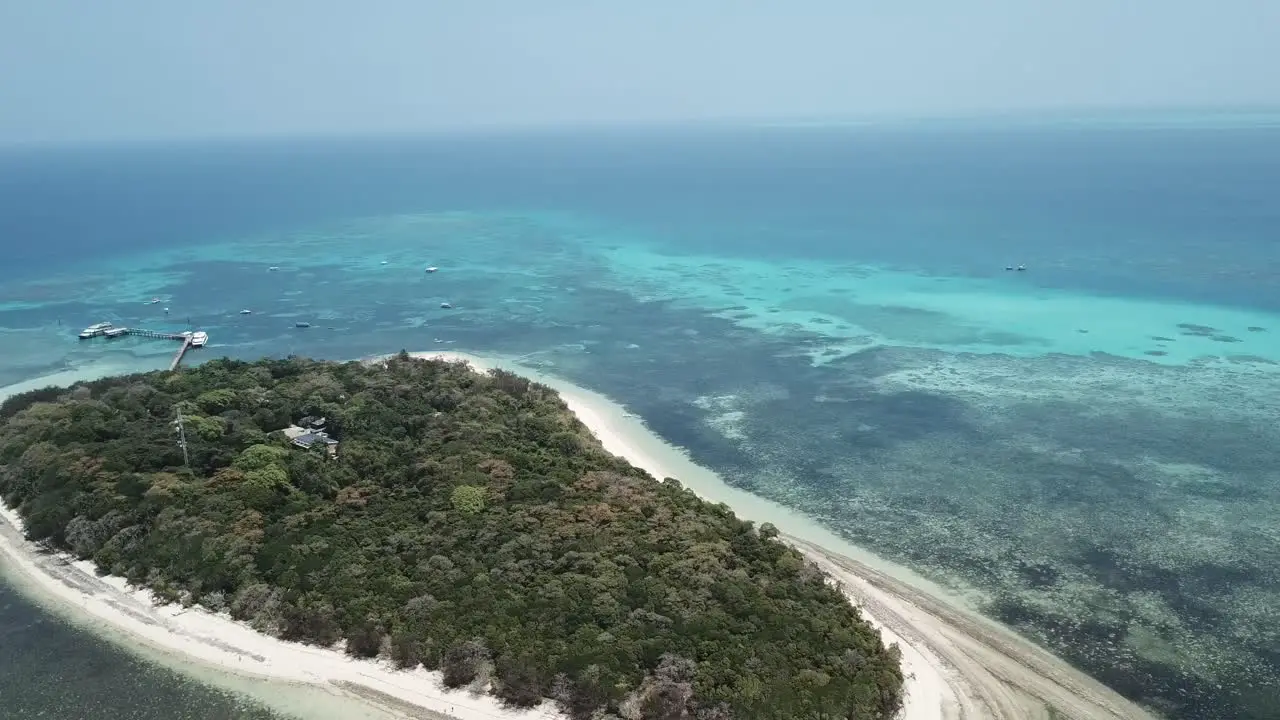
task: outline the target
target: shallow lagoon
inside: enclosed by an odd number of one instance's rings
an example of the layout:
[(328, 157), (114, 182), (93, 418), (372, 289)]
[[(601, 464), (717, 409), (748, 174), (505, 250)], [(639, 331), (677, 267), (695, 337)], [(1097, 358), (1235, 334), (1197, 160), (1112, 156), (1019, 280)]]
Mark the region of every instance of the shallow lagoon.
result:
[[(1279, 703), (1280, 541), (1274, 519), (1279, 503), (1280, 305), (1265, 289), (1280, 221), (1259, 204), (1255, 184), (1232, 184), (1244, 172), (1239, 136), (1181, 135), (1187, 148), (1218, 147), (1216, 157), (1194, 152), (1135, 163), (1111, 173), (1108, 156), (1126, 138), (1104, 133), (1093, 139), (1041, 137), (1042, 149), (1075, 143), (1077, 172), (1046, 151), (1041, 162), (958, 139), (894, 139), (910, 157), (862, 148), (873, 169), (841, 172), (807, 140), (783, 139), (774, 155), (757, 148), (735, 167), (707, 160), (737, 157), (728, 146), (663, 161), (615, 154), (588, 164), (515, 162), (500, 183), (501, 159), (431, 170), (407, 153), (423, 198), (414, 200), (398, 175), (392, 201), (333, 199), (312, 217), (251, 218), (165, 246), (141, 242), (62, 264), (36, 257), (0, 285), (0, 384), (60, 372), (108, 372), (164, 366), (174, 346), (140, 339), (76, 341), (73, 332), (95, 320), (166, 330), (209, 330), (213, 346), (192, 357), (304, 354), (345, 359), (394, 350), (457, 349), (514, 356), (616, 398), (735, 485), (805, 511), (858, 544), (919, 570), (1124, 692), (1178, 718), (1262, 717)], [(350, 162), (352, 150), (329, 166), (373, 185), (392, 182)], [(1170, 165), (1214, 179), (1211, 192), (1169, 180)], [(931, 161), (944, 169), (918, 188), (905, 180)], [(289, 197), (325, 194), (301, 177)], [(686, 149), (692, 141), (647, 139), (648, 147)], [(1280, 135), (1249, 138), (1276, 155)], [(1004, 271), (1009, 262), (1029, 264), (1026, 273)], [(897, 181), (875, 185), (872, 170)]]

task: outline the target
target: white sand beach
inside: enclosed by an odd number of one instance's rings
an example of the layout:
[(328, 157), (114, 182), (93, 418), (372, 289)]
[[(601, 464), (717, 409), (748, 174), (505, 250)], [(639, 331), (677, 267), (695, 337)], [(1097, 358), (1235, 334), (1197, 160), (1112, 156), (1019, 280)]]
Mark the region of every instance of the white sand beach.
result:
[[(972, 613), (960, 601), (907, 570), (885, 562), (849, 544), (802, 515), (734, 488), (650, 431), (643, 422), (606, 397), (507, 360), (457, 353), (423, 352), (414, 355), (466, 362), (479, 371), (501, 366), (552, 386), (607, 449), (660, 478), (673, 477), (704, 498), (729, 505), (741, 518), (775, 524), (789, 540), (832, 575), (873, 624), (901, 648), (908, 693), (902, 720), (1069, 718), (1153, 718), (1107, 688), (1007, 630)], [(109, 630), (109, 635), (231, 676), (263, 678), (319, 692), (322, 700), (287, 708), (308, 718), (457, 718), (463, 720), (558, 718), (549, 704), (527, 712), (509, 711), (489, 697), (443, 690), (436, 672), (396, 670), (386, 663), (350, 659), (339, 651), (284, 642), (256, 632), (226, 616), (175, 605), (155, 607), (148, 592), (129, 588), (121, 578), (95, 576), (92, 564), (42, 552), (21, 538), (21, 521), (9, 508), (0, 509), (0, 563), (21, 585), (66, 614)], [(68, 372), (0, 389), (0, 400), (22, 390), (85, 379)], [(1046, 702), (1058, 712), (1051, 715)]]
[(901, 720), (947, 720), (981, 718), (1012, 720), (1064, 717), (1082, 720), (1155, 717), (1105, 686), (1009, 630), (972, 612), (961, 599), (901, 566), (897, 566), (848, 543), (805, 515), (727, 485), (716, 473), (693, 462), (684, 451), (664, 441), (633, 414), (609, 398), (512, 360), (449, 352), (423, 352), (414, 356), (466, 362), (477, 369), (504, 368), (551, 386), (608, 450), (660, 479), (673, 477), (704, 499), (729, 505), (739, 517), (761, 523), (772, 522), (788, 540), (837, 580), (850, 599), (883, 634), (886, 643), (899, 643), (906, 682), (906, 702)]
[(226, 615), (216, 615), (199, 608), (186, 609), (179, 605), (154, 606), (150, 592), (129, 587), (121, 577), (97, 577), (92, 563), (43, 552), (21, 538), (21, 519), (9, 508), (0, 506), (0, 563), (22, 589), (35, 592), (41, 600), (53, 601), (55, 611), (75, 615), (77, 620), (109, 626), (111, 639), (124, 637), (158, 651), (232, 675), (310, 685), (325, 691), (319, 698), (296, 693), (286, 698), (271, 698), (271, 686), (250, 694), (279, 710), (319, 718), (422, 718), (469, 720), (549, 720), (560, 716), (549, 704), (532, 711), (519, 712), (503, 708), (497, 700), (463, 691), (445, 691), (436, 672), (396, 670), (389, 663), (351, 659), (340, 651), (282, 641), (260, 633)]
[[(495, 698), (442, 688), (439, 673), (397, 670), (388, 662), (352, 659), (340, 651), (276, 640), (224, 615), (178, 605), (155, 606), (150, 592), (129, 587), (121, 577), (98, 577), (92, 563), (45, 552), (23, 539), (21, 518), (0, 502), (0, 568), (21, 589), (34, 596), (42, 605), (114, 640), (145, 649), (148, 657), (177, 660), (184, 670), (194, 665), (214, 673), (196, 672), (197, 678), (245, 693), (275, 709), (316, 720), (396, 719), (435, 720), (547, 720), (562, 717), (549, 702), (529, 712), (505, 709)], [(0, 401), (15, 394), (52, 385), (67, 385), (112, 374), (153, 369), (95, 365), (0, 388)], [(227, 678), (265, 679), (275, 682), (254, 684), (233, 682)]]

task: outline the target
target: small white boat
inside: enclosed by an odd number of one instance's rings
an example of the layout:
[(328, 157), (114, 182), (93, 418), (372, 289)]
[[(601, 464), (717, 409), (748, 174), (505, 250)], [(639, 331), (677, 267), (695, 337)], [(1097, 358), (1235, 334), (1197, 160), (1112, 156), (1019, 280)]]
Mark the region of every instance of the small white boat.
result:
[(248, 309), (244, 309), (240, 311), (240, 315), (245, 315), (252, 314), (252, 311)]
[(203, 331), (196, 331), (191, 336), (191, 343), (192, 347), (203, 347), (208, 341), (209, 337), (207, 333)]
[(153, 297), (149, 302), (148, 304), (159, 304), (161, 301), (161, 299), (157, 297)]
[(385, 260), (380, 262), (380, 265), (387, 265), (388, 263), (389, 262)]
[(280, 268), (277, 266), (270, 266), (267, 271), (278, 271)]
[(453, 307), (451, 303), (447, 302), (442, 302), (440, 305), (441, 308), (446, 309), (452, 309)]
[(425, 272), (428, 273), (433, 273), (437, 272), (438, 268), (434, 266), (431, 266), (426, 268)]

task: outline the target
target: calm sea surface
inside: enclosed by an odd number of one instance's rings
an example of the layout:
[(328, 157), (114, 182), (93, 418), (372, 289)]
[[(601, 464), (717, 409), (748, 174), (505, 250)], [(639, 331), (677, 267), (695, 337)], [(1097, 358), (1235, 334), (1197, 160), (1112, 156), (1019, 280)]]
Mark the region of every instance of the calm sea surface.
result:
[[(213, 338), (204, 356), (309, 355), (343, 359), (396, 350), (453, 349), (514, 355), (616, 398), (735, 485), (806, 511), (854, 541), (967, 594), (977, 606), (1134, 699), (1175, 718), (1274, 718), (1280, 703), (1280, 296), (1280, 127), (973, 126), (962, 127), (762, 128), (363, 140), (266, 141), (0, 151), (0, 387), (56, 373), (88, 374), (164, 366), (173, 347), (144, 340), (76, 342), (78, 328), (100, 320), (161, 330), (205, 329)], [(126, 655), (41, 611), (0, 586), (0, 716), (66, 718), (256, 718), (266, 711)]]

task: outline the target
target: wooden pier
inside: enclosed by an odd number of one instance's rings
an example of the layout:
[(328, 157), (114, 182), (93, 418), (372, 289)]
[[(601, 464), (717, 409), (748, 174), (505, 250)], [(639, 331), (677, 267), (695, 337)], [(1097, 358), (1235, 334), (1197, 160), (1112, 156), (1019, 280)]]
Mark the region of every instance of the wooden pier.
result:
[(189, 341), (191, 337), (187, 334), (179, 333), (167, 333), (147, 330), (136, 328), (122, 328), (126, 335), (169, 340)]
[(183, 342), (181, 346), (173, 358), (169, 368), (171, 372), (177, 369), (186, 352), (192, 346), (192, 340), (191, 336), (184, 336), (178, 335), (182, 338)]
[(93, 325), (87, 328), (79, 334), (80, 340), (98, 337), (103, 337), (110, 339), (126, 336), (133, 336), (158, 339), (179, 341), (183, 343), (174, 356), (169, 368), (170, 372), (177, 369), (188, 350), (194, 347), (203, 347), (208, 341), (208, 334), (198, 331), (177, 333), (161, 332), (137, 328), (116, 327), (106, 322)]

